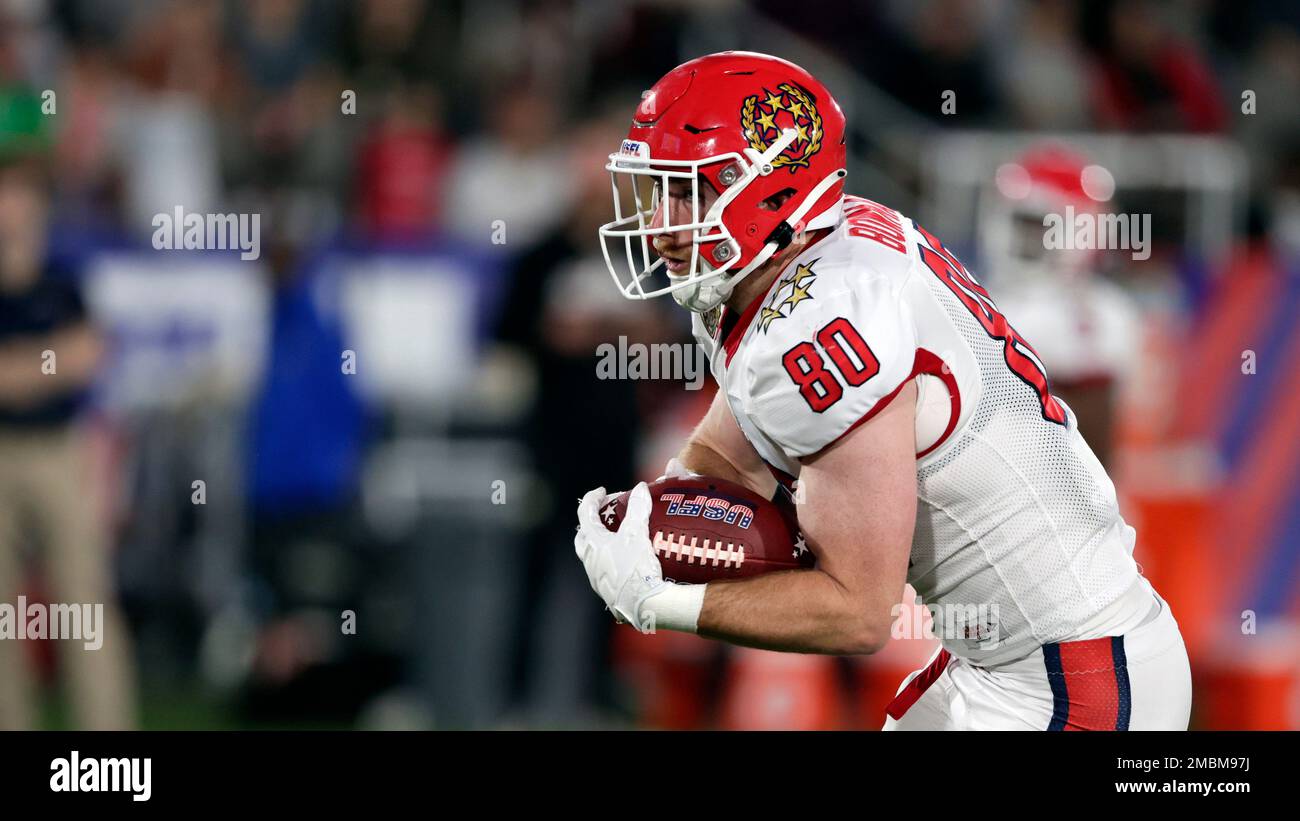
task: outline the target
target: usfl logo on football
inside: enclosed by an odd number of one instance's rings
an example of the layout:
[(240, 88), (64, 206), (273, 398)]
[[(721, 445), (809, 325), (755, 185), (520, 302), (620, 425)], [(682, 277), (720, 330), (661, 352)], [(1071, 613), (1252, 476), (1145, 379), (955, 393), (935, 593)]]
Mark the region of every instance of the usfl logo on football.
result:
[(683, 493), (665, 493), (660, 496), (660, 500), (668, 503), (665, 515), (674, 516), (701, 517), (710, 521), (723, 521), (728, 524), (747, 530), (753, 522), (754, 512), (750, 506), (739, 503), (733, 503), (721, 498), (701, 494), (688, 501)]

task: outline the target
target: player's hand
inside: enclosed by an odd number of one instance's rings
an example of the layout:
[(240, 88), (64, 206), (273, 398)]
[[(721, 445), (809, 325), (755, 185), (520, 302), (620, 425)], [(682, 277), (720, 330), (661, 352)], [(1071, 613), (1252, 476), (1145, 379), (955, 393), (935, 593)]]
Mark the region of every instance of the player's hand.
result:
[(688, 469), (677, 457), (673, 457), (668, 462), (664, 470), (664, 474), (655, 481), (666, 479), (683, 479), (696, 477), (700, 475)]
[(651, 497), (645, 482), (637, 485), (630, 494), (626, 514), (617, 532), (610, 531), (600, 520), (600, 509), (607, 499), (604, 487), (589, 491), (578, 506), (579, 527), (574, 542), (576, 555), (583, 564), (592, 587), (620, 622), (627, 622), (643, 633), (654, 629), (653, 623), (643, 623), (640, 611), (645, 600), (666, 586), (658, 558), (655, 554), (649, 536), (649, 518), (651, 510)]

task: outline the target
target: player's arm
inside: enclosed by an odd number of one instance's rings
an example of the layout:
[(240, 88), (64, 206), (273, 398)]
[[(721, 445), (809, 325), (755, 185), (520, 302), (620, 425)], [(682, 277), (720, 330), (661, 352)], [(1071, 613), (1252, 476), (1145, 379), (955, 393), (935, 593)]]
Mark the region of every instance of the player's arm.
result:
[[(904, 588), (916, 512), (915, 418), (916, 390), (911, 378), (917, 347), (909, 312), (901, 305), (896, 279), (855, 267), (838, 288), (827, 270), (824, 317), (807, 310), (800, 322), (777, 326), (759, 342), (745, 371), (748, 418), (782, 450), (800, 458), (803, 503), (798, 513), (803, 531), (819, 562), (816, 569), (767, 574), (739, 581), (681, 584), (665, 582), (648, 534), (650, 495), (644, 484), (634, 487), (619, 532), (611, 533), (598, 519), (605, 488), (594, 489), (580, 502), (575, 548), (593, 588), (616, 616), (641, 630), (668, 629), (693, 632), (739, 644), (787, 651), (861, 655), (879, 649), (888, 639), (891, 613)], [(754, 483), (762, 465), (722, 400), (715, 404), (688, 447), (687, 463), (699, 471)]]
[(740, 429), (723, 395), (720, 390), (714, 397), (706, 414), (689, 438), (677, 458), (690, 471), (731, 481), (747, 486), (766, 498), (771, 498), (775, 492), (776, 482), (761, 458)]
[[(70, 390), (81, 389), (91, 382), (102, 353), (102, 342), (97, 332), (89, 323), (82, 321), (35, 338), (0, 344), (0, 401), (15, 407), (29, 407), (37, 405), (48, 397)], [(47, 350), (57, 353), (57, 368), (50, 372), (42, 368), (44, 354)]]
[(888, 639), (892, 609), (904, 587), (916, 513), (916, 480), (914, 418), (916, 389), (910, 381), (884, 410), (820, 452), (804, 460), (800, 479), (806, 499), (799, 512), (803, 532), (818, 559), (817, 569), (776, 573), (743, 580), (709, 583), (697, 625), (700, 635), (772, 650), (834, 654), (864, 654), (878, 651)]

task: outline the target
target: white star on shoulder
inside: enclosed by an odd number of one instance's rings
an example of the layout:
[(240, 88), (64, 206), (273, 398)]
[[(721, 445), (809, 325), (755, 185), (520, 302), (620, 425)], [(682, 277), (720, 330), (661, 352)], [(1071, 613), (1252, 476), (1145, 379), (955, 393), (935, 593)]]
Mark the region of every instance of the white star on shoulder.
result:
[(605, 522), (609, 524), (613, 522), (616, 514), (616, 506), (614, 502), (612, 502), (602, 510), (601, 515)]

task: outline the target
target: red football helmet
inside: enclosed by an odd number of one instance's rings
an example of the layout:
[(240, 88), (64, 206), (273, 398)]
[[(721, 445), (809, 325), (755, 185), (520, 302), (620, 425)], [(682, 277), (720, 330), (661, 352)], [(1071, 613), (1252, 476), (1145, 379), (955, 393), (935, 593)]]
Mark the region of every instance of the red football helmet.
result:
[[(678, 302), (694, 311), (706, 311), (726, 300), (737, 282), (791, 242), (797, 232), (832, 226), (839, 220), (845, 172), (845, 120), (841, 109), (825, 87), (801, 67), (772, 56), (748, 52), (722, 52), (687, 62), (668, 73), (644, 94), (622, 148), (609, 157), (616, 218), (599, 229), (606, 262), (624, 297), (642, 299), (671, 293)], [(665, 264), (650, 247), (655, 235), (690, 231), (693, 245), (689, 267), (680, 273), (656, 272)], [(666, 207), (659, 224), (651, 224), (671, 180), (690, 182), (692, 219), (687, 223), (674, 225)], [(705, 214), (698, 213), (703, 179), (720, 195)], [(776, 208), (762, 207), (765, 201), (788, 190), (792, 194)], [(610, 242), (623, 239), (627, 268), (620, 253), (611, 258)]]
[(1005, 163), (997, 169), (989, 201), (982, 210), (980, 240), (990, 277), (1021, 284), (1084, 276), (1097, 264), (1097, 252), (1090, 249), (1047, 249), (1044, 218), (1054, 214), (1066, 223), (1072, 222), (1070, 214), (1099, 215), (1114, 193), (1115, 181), (1107, 169), (1091, 162), (1086, 155), (1061, 143), (1047, 142), (1032, 146), (1013, 162)]

